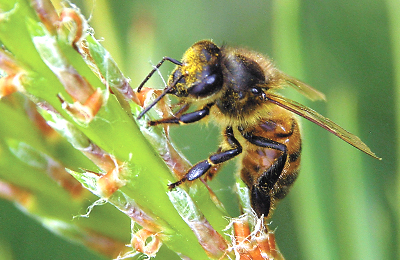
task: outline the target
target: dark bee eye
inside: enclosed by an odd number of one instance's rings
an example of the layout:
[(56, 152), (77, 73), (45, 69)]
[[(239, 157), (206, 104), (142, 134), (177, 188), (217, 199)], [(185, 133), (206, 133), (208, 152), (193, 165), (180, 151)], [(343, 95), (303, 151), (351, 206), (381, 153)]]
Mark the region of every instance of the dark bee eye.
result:
[(221, 82), (221, 76), (218, 74), (212, 74), (203, 79), (202, 81), (194, 85), (188, 89), (188, 93), (193, 96), (202, 97), (210, 95), (219, 90), (222, 85)]

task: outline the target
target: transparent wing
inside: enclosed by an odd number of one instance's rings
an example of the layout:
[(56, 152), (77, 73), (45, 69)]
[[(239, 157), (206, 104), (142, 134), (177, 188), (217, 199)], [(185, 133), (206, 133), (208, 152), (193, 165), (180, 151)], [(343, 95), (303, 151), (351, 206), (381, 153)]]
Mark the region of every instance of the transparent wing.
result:
[(315, 111), (292, 100), (287, 99), (277, 95), (268, 93), (267, 96), (267, 100), (283, 108), (303, 117), (327, 130), (340, 138), (358, 149), (371, 156), (377, 159), (381, 159), (374, 154), (365, 143), (362, 142), (360, 138), (350, 133), (329, 119), (321, 115)]
[(326, 100), (325, 95), (322, 93), (301, 81), (295, 78), (285, 74), (281, 72), (282, 75), (284, 80), (287, 84), (287, 85), (292, 87), (300, 93), (309, 99), (313, 101), (320, 100)]

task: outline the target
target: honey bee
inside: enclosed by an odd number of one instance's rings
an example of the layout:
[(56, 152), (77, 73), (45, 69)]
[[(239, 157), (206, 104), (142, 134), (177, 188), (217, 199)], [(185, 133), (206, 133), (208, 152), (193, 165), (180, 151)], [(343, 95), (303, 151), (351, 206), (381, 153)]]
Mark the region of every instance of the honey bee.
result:
[[(187, 181), (192, 181), (210, 172), (221, 164), (240, 155), (242, 162), (239, 176), (249, 188), (251, 205), (258, 216), (270, 217), (278, 201), (285, 197), (298, 175), (301, 155), (301, 136), (298, 121), (295, 114), (299, 115), (322, 127), (370, 156), (380, 159), (357, 137), (315, 111), (296, 102), (285, 98), (275, 93), (277, 89), (286, 86), (292, 87), (311, 100), (326, 99), (323, 94), (304, 83), (279, 71), (269, 59), (259, 53), (239, 48), (219, 47), (210, 40), (203, 40), (196, 43), (186, 51), (181, 61), (166, 57), (159, 62), (137, 89), (138, 93), (147, 81), (164, 62), (168, 61), (177, 65), (169, 77), (168, 83), (162, 94), (157, 98), (139, 114), (138, 120), (167, 94), (175, 95), (179, 100), (180, 109), (171, 117), (149, 122), (151, 126), (162, 124), (187, 124), (196, 122), (208, 117), (214, 120), (222, 129), (222, 140), (217, 152), (192, 167), (182, 179), (169, 185), (171, 189)], [(193, 112), (187, 112), (190, 107), (194, 108)]]

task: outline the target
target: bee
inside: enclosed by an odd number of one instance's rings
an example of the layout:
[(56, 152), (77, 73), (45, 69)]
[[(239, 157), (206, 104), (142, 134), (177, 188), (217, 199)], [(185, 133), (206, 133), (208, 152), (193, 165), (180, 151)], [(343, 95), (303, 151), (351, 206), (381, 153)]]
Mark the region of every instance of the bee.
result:
[[(323, 94), (304, 83), (278, 70), (268, 58), (256, 52), (241, 48), (219, 47), (210, 40), (203, 40), (194, 44), (185, 52), (181, 61), (166, 57), (161, 60), (138, 87), (137, 91), (140, 92), (143, 86), (159, 67), (166, 61), (174, 63), (176, 67), (171, 74), (166, 87), (162, 93), (138, 115), (138, 120), (167, 94), (176, 96), (181, 107), (173, 116), (149, 122), (151, 126), (162, 124), (185, 124), (194, 123), (208, 117), (216, 122), (222, 129), (222, 139), (218, 151), (192, 167), (182, 179), (169, 185), (171, 189), (187, 181), (193, 181), (206, 174), (212, 174), (219, 165), (240, 155), (242, 160), (240, 176), (249, 189), (251, 206), (258, 216), (270, 217), (278, 201), (285, 197), (298, 175), (301, 155), (301, 135), (296, 114), (322, 127), (370, 156), (380, 159), (357, 137), (315, 111), (292, 100), (287, 99), (275, 93), (277, 89), (287, 86), (292, 87), (311, 100), (326, 99)], [(191, 106), (194, 112), (187, 112)]]

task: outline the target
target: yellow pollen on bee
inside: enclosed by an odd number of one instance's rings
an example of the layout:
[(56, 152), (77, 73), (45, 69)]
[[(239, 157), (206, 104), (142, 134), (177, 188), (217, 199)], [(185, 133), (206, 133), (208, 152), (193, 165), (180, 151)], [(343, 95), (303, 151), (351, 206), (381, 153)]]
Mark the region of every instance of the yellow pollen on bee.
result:
[(197, 81), (198, 77), (198, 76), (203, 70), (204, 65), (206, 64), (204, 55), (199, 55), (199, 53), (194, 49), (189, 49), (184, 55), (183, 60), (184, 66), (181, 67), (181, 73), (185, 75), (186, 83), (189, 85)]

